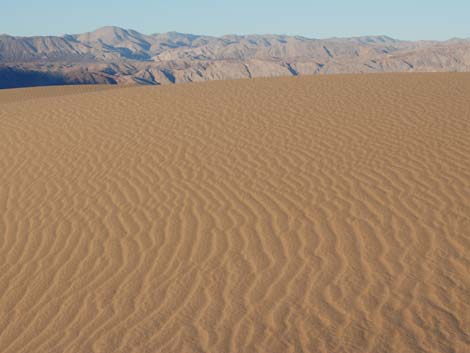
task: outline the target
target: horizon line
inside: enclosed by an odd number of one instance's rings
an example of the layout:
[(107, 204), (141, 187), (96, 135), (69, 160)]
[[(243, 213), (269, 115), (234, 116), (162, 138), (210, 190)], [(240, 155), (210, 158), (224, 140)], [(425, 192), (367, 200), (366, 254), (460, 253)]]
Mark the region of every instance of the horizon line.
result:
[(27, 35), (18, 35), (7, 33), (0, 33), (0, 36), (8, 36), (16, 38), (52, 37), (58, 37), (62, 38), (67, 36), (71, 36), (89, 33), (93, 33), (103, 29), (110, 28), (119, 29), (127, 31), (133, 31), (148, 36), (152, 36), (173, 33), (184, 35), (192, 35), (201, 37), (224, 38), (222, 37), (235, 36), (243, 37), (250, 36), (276, 36), (299, 37), (311, 40), (345, 39), (362, 38), (372, 37), (375, 38), (385, 37), (393, 40), (407, 42), (445, 42), (453, 40), (468, 40), (470, 37), (461, 37), (455, 36), (444, 39), (403, 39), (386, 34), (365, 34), (342, 36), (314, 37), (300, 34), (272, 33), (228, 33), (219, 35), (194, 33), (188, 32), (182, 32), (175, 30), (171, 30), (164, 32), (155, 32), (150, 34), (131, 28), (127, 28), (114, 25), (106, 25), (93, 29), (95, 30), (75, 33)]

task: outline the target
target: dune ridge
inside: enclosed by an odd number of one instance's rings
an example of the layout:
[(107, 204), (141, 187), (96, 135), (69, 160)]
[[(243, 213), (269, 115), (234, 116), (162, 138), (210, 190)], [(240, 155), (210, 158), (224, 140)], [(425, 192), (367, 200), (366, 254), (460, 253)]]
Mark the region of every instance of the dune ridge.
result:
[(470, 85), (470, 74), (386, 74), (382, 75), (350, 75), (225, 81), (161, 87), (137, 87), (94, 91), (95, 87), (70, 87), (64, 95), (54, 88), (0, 94), (0, 353), (65, 352), (249, 352), (468, 352), (470, 345)]

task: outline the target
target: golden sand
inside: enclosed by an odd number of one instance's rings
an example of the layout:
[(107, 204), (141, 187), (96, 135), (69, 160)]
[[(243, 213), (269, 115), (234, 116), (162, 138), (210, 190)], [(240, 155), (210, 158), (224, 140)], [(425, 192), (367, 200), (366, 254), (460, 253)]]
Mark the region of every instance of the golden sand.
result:
[(0, 92), (0, 353), (110, 353), (201, 352), (220, 353), (357, 352), (363, 353), (470, 352), (470, 74), (384, 74), (244, 80), (159, 87), (139, 87), (105, 90), (101, 87), (41, 88)]

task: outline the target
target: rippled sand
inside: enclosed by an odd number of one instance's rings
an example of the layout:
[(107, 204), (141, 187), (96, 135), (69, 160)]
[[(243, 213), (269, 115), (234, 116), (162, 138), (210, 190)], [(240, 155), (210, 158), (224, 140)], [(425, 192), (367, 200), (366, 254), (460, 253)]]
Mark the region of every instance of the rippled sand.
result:
[(387, 352), (470, 352), (470, 74), (396, 74), (388, 75), (356, 75), (227, 81), (151, 88), (66, 87), (0, 91), (0, 353), (144, 353), (165, 352), (186, 353)]

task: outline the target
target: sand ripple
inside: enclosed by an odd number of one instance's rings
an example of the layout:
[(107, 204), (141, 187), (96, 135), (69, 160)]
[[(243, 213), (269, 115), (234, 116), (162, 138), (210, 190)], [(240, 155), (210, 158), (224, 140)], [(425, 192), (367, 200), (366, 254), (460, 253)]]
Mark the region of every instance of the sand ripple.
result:
[(470, 352), (470, 75), (464, 74), (380, 75), (311, 77), (218, 82), (157, 88), (139, 87), (96, 91), (92, 88), (68, 88), (66, 94), (55, 88), (0, 92), (0, 337), (0, 353), (210, 352), (216, 353), (241, 352)]

